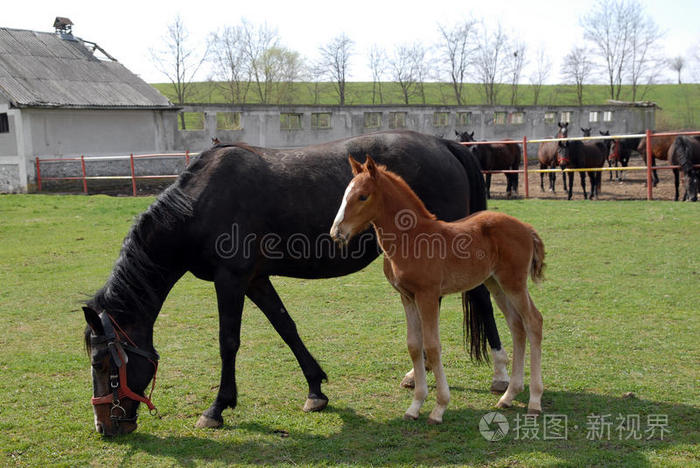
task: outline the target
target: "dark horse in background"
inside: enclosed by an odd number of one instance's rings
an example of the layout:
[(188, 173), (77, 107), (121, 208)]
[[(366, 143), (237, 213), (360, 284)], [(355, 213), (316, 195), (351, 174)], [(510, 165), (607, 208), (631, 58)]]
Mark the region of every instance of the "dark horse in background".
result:
[[(389, 131), (289, 151), (252, 147), (244, 144), (218, 145), (197, 156), (178, 178), (132, 225), (108, 281), (83, 308), (87, 324), (85, 338), (92, 363), (95, 429), (105, 435), (129, 433), (137, 427), (137, 409), (141, 401), (152, 410), (153, 404), (143, 393), (156, 373), (158, 358), (153, 345), (154, 325), (165, 298), (175, 283), (188, 271), (201, 279), (214, 282), (218, 304), (221, 375), (217, 398), (198, 420), (197, 427), (220, 427), (223, 423), (222, 411), (237, 404), (235, 361), (240, 342), (241, 319), (245, 296), (258, 306), (294, 354), (309, 385), (305, 411), (323, 410), (328, 400), (320, 388), (327, 375), (302, 342), (294, 323), (269, 278), (274, 275), (304, 278), (327, 278), (350, 274), (368, 266), (379, 254), (374, 232), (369, 230), (342, 249), (327, 234), (352, 174), (347, 163), (348, 154), (363, 161), (367, 153), (402, 176), (441, 220), (452, 221), (486, 208), (485, 191), (478, 164), (468, 150), (456, 142), (407, 131)], [(471, 356), (477, 360), (487, 356), (484, 337), (489, 340), (496, 370), (491, 390), (504, 391), (508, 384), (507, 356), (500, 344), (488, 290), (482, 285), (462, 296)]]
[[(637, 152), (641, 141), (644, 137), (636, 137), (634, 138), (614, 139), (611, 144), (608, 159), (608, 163), (609, 167), (618, 167), (618, 164), (623, 167), (628, 167), (630, 158), (633, 152)], [(622, 182), (626, 171), (613, 171), (616, 173), (615, 178), (617, 181)], [(609, 180), (612, 180), (613, 175), (611, 170)], [(644, 130), (637, 132), (639, 134), (643, 134)], [(643, 160), (646, 156), (640, 154)]]
[[(521, 150), (518, 144), (495, 143), (491, 144), (471, 145), (470, 149), (479, 162), (483, 171), (511, 170), (515, 170), (519, 169), (521, 158)], [(506, 173), (507, 185), (506, 194), (507, 198), (517, 195), (518, 185), (518, 173)], [(460, 142), (474, 142), (474, 133), (463, 132), (463, 134), (457, 133)], [(486, 191), (487, 197), (490, 198), (491, 173), (490, 172), (485, 175)]]
[[(607, 158), (609, 151), (610, 140), (605, 140), (602, 142), (598, 141), (594, 142), (590, 141), (574, 141), (558, 142), (558, 151), (557, 155), (560, 166), (564, 169), (570, 168), (574, 169), (593, 168), (598, 168), (603, 166)], [(600, 171), (587, 171), (591, 185), (591, 190), (590, 199), (598, 198), (602, 176)], [(568, 194), (567, 198), (570, 200), (572, 196), (574, 173), (569, 171), (568, 175), (569, 181)], [(585, 179), (586, 173), (582, 171), (580, 175), (581, 184), (585, 199), (589, 199), (586, 189)], [(582, 129), (585, 136), (590, 136), (590, 129)], [(609, 136), (609, 131), (603, 132), (601, 130), (600, 135)]]
[(675, 189), (675, 201), (679, 201), (679, 178), (681, 172), (683, 174), (684, 192), (683, 201), (697, 201), (697, 196), (700, 173), (700, 169), (693, 166), (700, 164), (700, 136), (693, 136), (679, 135), (675, 139), (668, 151), (668, 159), (670, 164), (680, 166), (680, 169), (673, 169)]
[[(540, 165), (540, 169), (555, 169), (558, 165), (557, 150), (558, 146), (558, 142), (544, 142), (539, 145), (537, 153), (538, 160)], [(559, 129), (557, 133), (553, 138), (567, 138), (568, 134), (568, 122), (564, 123), (558, 122)], [(549, 190), (554, 193), (555, 192), (556, 172), (549, 172)], [(540, 173), (541, 187), (541, 191), (545, 192), (544, 183), (544, 173)], [(562, 178), (564, 190), (567, 191), (566, 174), (562, 173)]]

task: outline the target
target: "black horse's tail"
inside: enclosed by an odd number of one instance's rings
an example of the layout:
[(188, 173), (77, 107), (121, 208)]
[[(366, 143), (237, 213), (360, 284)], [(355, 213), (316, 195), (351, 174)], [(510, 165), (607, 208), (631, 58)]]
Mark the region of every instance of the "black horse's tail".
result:
[[(483, 284), (462, 294), (463, 318), (463, 327), (466, 346), (468, 344), (470, 357), (474, 361), (478, 362), (489, 361), (489, 356), (486, 346), (487, 342), (493, 349), (500, 349), (501, 345), (493, 314), (493, 309), (488, 290)], [(479, 162), (468, 148), (456, 142), (445, 140), (449, 149), (461, 163), (465, 170), (468, 178), (470, 195), (468, 210), (470, 214), (487, 209), (486, 190)]]

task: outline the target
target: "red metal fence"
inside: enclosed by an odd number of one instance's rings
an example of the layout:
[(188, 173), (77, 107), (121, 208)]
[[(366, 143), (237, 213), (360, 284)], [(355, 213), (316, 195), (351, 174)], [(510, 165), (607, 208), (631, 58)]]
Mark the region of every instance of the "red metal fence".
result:
[[(188, 165), (191, 157), (197, 155), (188, 151), (184, 153), (173, 153), (151, 154), (120, 156), (90, 157), (83, 156), (71, 158), (49, 158), (43, 159), (36, 157), (37, 188), (40, 193), (42, 190), (42, 183), (46, 181), (75, 180), (82, 180), (83, 193), (88, 194), (88, 180), (131, 180), (132, 190), (132, 195), (137, 196), (137, 180), (152, 179), (160, 179), (177, 178), (180, 174), (154, 175), (136, 175), (135, 160), (146, 159), (150, 159), (185, 158), (185, 167)], [(88, 176), (86, 168), (86, 161), (98, 161), (102, 162), (111, 160), (129, 160), (130, 168), (130, 175), (120, 176)], [(69, 177), (42, 177), (41, 172), (42, 164), (72, 162), (80, 162), (81, 168), (81, 176)]]

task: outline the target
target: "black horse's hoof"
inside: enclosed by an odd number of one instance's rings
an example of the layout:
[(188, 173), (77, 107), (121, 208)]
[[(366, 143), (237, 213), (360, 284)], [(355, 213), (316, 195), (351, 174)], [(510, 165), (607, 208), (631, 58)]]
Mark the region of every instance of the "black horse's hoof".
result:
[(219, 428), (223, 426), (223, 418), (216, 419), (209, 417), (204, 414), (201, 415), (196, 424), (196, 428)]
[(318, 395), (314, 394), (310, 394), (307, 399), (303, 407), (303, 412), (319, 412), (326, 408), (328, 404), (328, 399), (324, 394)]

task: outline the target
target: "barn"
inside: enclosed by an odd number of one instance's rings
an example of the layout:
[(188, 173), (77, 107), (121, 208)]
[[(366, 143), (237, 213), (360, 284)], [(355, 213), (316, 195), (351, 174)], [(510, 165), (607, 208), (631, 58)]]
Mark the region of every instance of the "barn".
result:
[(70, 19), (58, 17), (54, 23), (55, 32), (40, 32), (0, 27), (0, 192), (24, 192), (31, 188), (36, 179), (34, 160), (37, 156), (72, 157), (84, 154), (94, 156), (121, 154), (128, 152), (164, 152), (172, 150), (174, 127), (168, 123), (174, 121), (177, 109), (169, 100), (111, 56), (97, 44), (73, 35)]

